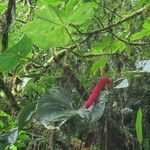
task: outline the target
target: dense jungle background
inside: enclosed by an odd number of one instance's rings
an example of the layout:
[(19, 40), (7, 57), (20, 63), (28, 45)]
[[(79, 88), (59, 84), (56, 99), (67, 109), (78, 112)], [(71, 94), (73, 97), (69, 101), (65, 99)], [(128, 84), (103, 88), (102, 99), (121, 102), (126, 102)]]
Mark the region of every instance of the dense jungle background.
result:
[[(150, 0), (0, 0), (0, 104), (0, 150), (150, 150), (150, 36)], [(97, 99), (90, 108), (86, 109), (84, 105), (91, 93), (98, 80), (107, 77), (112, 82), (105, 86)]]

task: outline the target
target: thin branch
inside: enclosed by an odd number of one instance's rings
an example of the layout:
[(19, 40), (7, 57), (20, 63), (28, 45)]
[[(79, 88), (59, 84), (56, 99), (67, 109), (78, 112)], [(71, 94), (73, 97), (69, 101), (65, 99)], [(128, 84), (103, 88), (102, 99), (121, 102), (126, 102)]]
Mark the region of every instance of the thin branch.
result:
[(59, 48), (68, 50), (70, 52), (79, 57), (85, 57), (86, 58), (95, 57), (106, 56), (113, 55), (116, 53), (111, 54), (113, 53), (109, 54), (111, 53), (96, 54), (91, 54), (93, 53), (89, 54), (85, 54), (83, 55), (79, 53), (78, 53), (75, 51), (72, 50), (76, 47), (71, 48), (73, 47), (68, 48), (64, 47), (59, 47)]
[(12, 18), (12, 12), (13, 8), (15, 5), (15, 0), (9, 0), (7, 8), (4, 14), (4, 20), (2, 24), (2, 50), (0, 51), (5, 51), (3, 50), (7, 49), (8, 45), (8, 33)]
[(112, 32), (110, 32), (114, 37), (123, 42), (126, 44), (136, 46), (141, 46), (150, 44), (149, 42), (130, 42), (123, 39), (119, 37), (115, 34)]
[[(112, 13), (113, 13), (120, 18), (123, 18), (121, 16), (107, 7), (105, 6), (101, 6), (103, 7)], [(93, 0), (96, 4), (100, 6), (100, 3), (99, 3), (94, 0)]]
[[(109, 29), (106, 30), (111, 34), (117, 39), (120, 41), (121, 41), (128, 45), (139, 46), (141, 46), (145, 45), (150, 44), (150, 43), (146, 42), (130, 42), (123, 39), (119, 37), (115, 34)], [(102, 22), (96, 17), (95, 17), (99, 22), (103, 29), (104, 28), (105, 28)]]
[[(129, 20), (137, 16), (142, 14), (148, 7), (149, 6), (146, 6), (141, 9), (127, 16), (121, 20), (109, 26), (105, 27), (102, 28), (102, 29), (91, 32), (86, 33), (78, 32), (83, 35), (89, 35), (79, 43), (79, 45), (83, 44), (85, 42), (90, 39), (93, 35), (103, 33), (101, 32), (109, 31), (110, 28), (115, 27), (123, 23), (124, 22)], [(94, 54), (91, 55), (91, 54), (87, 56), (88, 55), (84, 56), (83, 56), (71, 50), (75, 50), (73, 49), (77, 48), (77, 45), (73, 45), (73, 46), (66, 48), (63, 49), (70, 49), (70, 53), (71, 52), (81, 57), (92, 57), (106, 55), (111, 55), (109, 54), (104, 54), (94, 55), (96, 54), (92, 55)], [(150, 43), (130, 43), (132, 42), (125, 41), (122, 39), (121, 39), (115, 35), (118, 40), (122, 40), (121, 41), (126, 43), (127, 45), (127, 43), (131, 45), (140, 46), (145, 45)]]
[(15, 20), (21, 23), (26, 24), (28, 22), (18, 19)]
[(73, 24), (70, 25), (75, 29), (76, 29), (77, 32), (82, 35), (83, 33)]
[(86, 35), (88, 35), (86, 34), (91, 35), (98, 34), (102, 32), (102, 31), (106, 31), (111, 28), (114, 27), (115, 27), (123, 23), (124, 22), (129, 20), (137, 16), (142, 14), (149, 6), (146, 6), (144, 7), (139, 10), (138, 10), (135, 12), (125, 17), (117, 22), (106, 27), (99, 30), (94, 31), (86, 33), (82, 33)]

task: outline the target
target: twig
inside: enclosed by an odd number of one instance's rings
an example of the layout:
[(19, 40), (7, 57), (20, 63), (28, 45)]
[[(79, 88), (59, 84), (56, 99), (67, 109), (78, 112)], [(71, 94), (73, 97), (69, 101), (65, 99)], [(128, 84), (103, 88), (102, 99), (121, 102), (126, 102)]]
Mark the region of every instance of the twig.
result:
[[(121, 16), (107, 7), (105, 6), (103, 6), (103, 7), (112, 13), (113, 13), (117, 16), (121, 18), (123, 18)], [(93, 1), (98, 5), (100, 5), (100, 3), (99, 3), (94, 0)]]
[[(85, 39), (80, 42), (79, 45), (83, 44), (85, 42), (90, 39), (93, 35), (101, 33), (105, 31), (109, 31), (111, 29), (109, 28), (115, 27), (121, 24), (126, 21), (128, 21), (128, 20), (133, 18), (143, 13), (143, 11), (145, 11), (146, 10), (148, 6), (147, 6), (145, 7), (144, 7), (141, 9), (131, 14), (119, 21), (106, 27), (103, 27), (102, 29), (91, 32), (83, 33), (79, 31), (80, 34), (84, 35), (88, 35)], [(109, 54), (100, 54), (96, 55), (98, 54), (94, 55), (96, 54), (81, 55), (77, 53), (74, 51), (73, 51), (76, 47), (77, 49), (77, 45), (73, 45), (73, 46), (66, 48), (62, 48), (65, 49), (69, 49), (70, 51), (71, 52), (80, 57), (95, 57), (105, 55), (111, 55)], [(122, 39), (115, 35), (114, 35), (117, 39), (127, 44), (138, 46), (140, 46), (145, 45), (150, 43), (134, 43), (126, 41)]]
[[(114, 55), (116, 53), (104, 53), (100, 54), (88, 54), (82, 55), (78, 54), (79, 57), (89, 58), (94, 57), (107, 56)], [(75, 54), (77, 54), (76, 52)]]
[(114, 37), (123, 42), (126, 44), (136, 46), (141, 46), (150, 44), (149, 42), (130, 42), (123, 39), (119, 37), (112, 32), (110, 32)]
[(18, 19), (15, 20), (24, 24), (26, 24), (28, 22)]
[(125, 17), (117, 22), (106, 27), (99, 30), (94, 31), (85, 33), (82, 34), (88, 35), (92, 35), (102, 33), (100, 32), (105, 31), (113, 27), (115, 27), (123, 23), (124, 22), (129, 20), (137, 16), (142, 14), (144, 10), (145, 11), (149, 6), (146, 6), (144, 7), (139, 10), (138, 10), (135, 12)]
[[(109, 29), (107, 29), (107, 31), (120, 41), (124, 42), (126, 44), (136, 46), (140, 46), (150, 44), (150, 43), (146, 42), (141, 42), (143, 43), (139, 42), (141, 43), (137, 42), (130, 42), (123, 39), (119, 37), (115, 34)], [(95, 17), (99, 22), (102, 27), (105, 28), (102, 22), (96, 17)]]

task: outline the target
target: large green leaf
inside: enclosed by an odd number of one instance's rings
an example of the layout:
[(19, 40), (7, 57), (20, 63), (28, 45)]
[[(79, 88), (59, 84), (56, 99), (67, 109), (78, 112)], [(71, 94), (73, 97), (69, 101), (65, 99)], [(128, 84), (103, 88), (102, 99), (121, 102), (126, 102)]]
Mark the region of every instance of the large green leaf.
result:
[(19, 58), (17, 57), (15, 53), (9, 53), (8, 52), (0, 54), (0, 72), (8, 72), (12, 70), (17, 66)]
[(14, 69), (20, 61), (23, 57), (24, 58), (31, 52), (32, 48), (32, 44), (30, 39), (28, 38), (26, 37), (28, 36), (24, 36), (17, 44), (12, 47), (8, 49), (4, 52), (0, 54), (0, 72), (8, 72)]
[(137, 140), (140, 142), (138, 143), (142, 143), (143, 139), (142, 128), (142, 112), (141, 108), (139, 108), (136, 119), (136, 128)]
[(56, 7), (49, 5), (50, 6), (46, 6), (36, 12), (36, 14), (37, 18), (41, 19), (53, 24), (54, 25), (58, 25), (63, 26), (66, 22), (66, 16), (63, 10), (61, 10)]
[(56, 5), (60, 4), (60, 2), (64, 2), (64, 0), (41, 0), (37, 2), (39, 3), (38, 4), (40, 7), (44, 5), (46, 6), (50, 4), (55, 6)]
[(29, 39), (25, 34), (22, 39), (15, 45), (11, 48), (6, 51), (6, 52), (10, 52), (11, 54), (11, 52), (17, 54), (15, 55), (19, 57), (17, 58), (22, 58), (26, 57), (30, 52), (31, 54), (32, 48), (32, 44), (31, 39)]
[(63, 10), (61, 10), (56, 7), (49, 5), (50, 6), (46, 6), (39, 10), (35, 13), (36, 17), (33, 21), (29, 22), (25, 28), (23, 29), (28, 36), (29, 37), (30, 37), (35, 45), (42, 48), (46, 49), (59, 46), (65, 45), (67, 44), (69, 40), (69, 36), (66, 30), (66, 26), (65, 28), (66, 22), (66, 16)]
[(24, 30), (28, 37), (30, 37), (35, 45), (42, 48), (46, 49), (50, 48), (67, 44), (69, 40), (69, 36), (64, 28), (60, 26), (56, 25), (53, 24), (41, 18), (42, 19), (34, 19), (34, 21), (28, 23)]
[(72, 108), (72, 99), (70, 95), (64, 89), (60, 87), (54, 87), (52, 88), (47, 90), (45, 94), (39, 99), (37, 110), (37, 117), (38, 119), (45, 127), (50, 129), (54, 123), (59, 122), (61, 124), (66, 120), (71, 117), (77, 114), (77, 111)]
[(80, 6), (74, 8), (70, 13), (70, 14), (68, 18), (68, 22), (73, 24), (75, 25), (79, 25), (87, 21), (91, 20), (92, 16), (93, 18), (94, 12), (94, 11), (90, 3), (85, 3)]

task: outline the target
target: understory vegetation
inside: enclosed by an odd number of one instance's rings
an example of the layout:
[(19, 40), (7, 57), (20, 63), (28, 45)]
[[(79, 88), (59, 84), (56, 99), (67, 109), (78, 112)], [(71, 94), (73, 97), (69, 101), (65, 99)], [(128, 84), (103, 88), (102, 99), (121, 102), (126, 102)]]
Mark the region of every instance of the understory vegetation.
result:
[[(150, 38), (150, 0), (6, 0), (0, 0), (0, 104), (0, 150), (150, 150)], [(96, 96), (95, 102), (86, 109), (85, 104), (91, 94), (95, 85), (100, 86)]]

